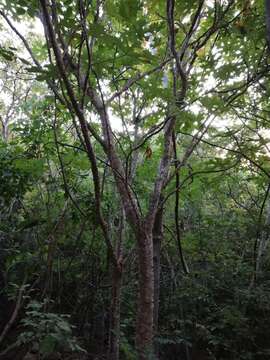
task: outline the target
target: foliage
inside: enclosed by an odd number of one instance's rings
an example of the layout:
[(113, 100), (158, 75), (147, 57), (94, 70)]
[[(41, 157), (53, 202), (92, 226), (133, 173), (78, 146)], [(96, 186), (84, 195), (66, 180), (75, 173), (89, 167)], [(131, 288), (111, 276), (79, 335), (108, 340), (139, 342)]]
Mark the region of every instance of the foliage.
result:
[[(163, 209), (163, 225), (160, 237), (159, 325), (153, 343), (161, 359), (212, 360), (269, 359), (270, 273), (269, 241), (270, 237), (269, 162), (269, 55), (265, 27), (264, 1), (174, 1), (173, 29), (170, 33), (168, 8), (163, 0), (50, 1), (49, 11), (61, 57), (57, 58), (40, 5), (47, 1), (1, 0), (0, 5), (2, 42), (0, 46), (0, 119), (1, 123), (0, 158), (0, 300), (4, 305), (0, 312), (0, 333), (16, 317), (1, 342), (3, 352), (15, 343), (18, 349), (35, 349), (41, 358), (73, 352), (80, 357), (85, 352), (89, 358), (104, 358), (111, 334), (119, 336), (119, 359), (134, 360), (138, 358), (135, 341), (137, 297), (140, 292), (141, 246), (155, 235), (153, 229), (147, 240), (137, 237), (151, 228), (145, 219), (157, 191), (159, 177), (162, 182), (157, 210)], [(116, 264), (121, 273), (119, 330), (111, 329), (115, 290), (114, 277)], [(23, 44), (17, 47), (17, 36), (5, 41), (7, 20), (20, 30), (20, 23), (27, 29)], [(130, 197), (140, 219), (135, 226), (128, 217)], [(179, 102), (177, 98), (184, 86), (185, 77), (178, 73), (177, 58), (187, 79), (185, 97)], [(45, 36), (31, 34), (38, 24), (45, 25)], [(172, 118), (176, 121), (171, 137), (165, 138)], [(190, 270), (189, 275), (183, 272), (183, 255)], [(23, 301), (18, 301), (18, 291), (22, 286), (24, 293)], [(176, 60), (172, 53), (173, 38), (177, 49)], [(159, 170), (167, 160), (169, 172)], [(104, 124), (101, 120), (104, 113), (111, 122)], [(259, 255), (262, 249), (261, 263), (258, 271)], [(25, 43), (31, 51), (26, 56)], [(170, 142), (168, 154), (163, 151)], [(159, 256), (153, 255), (155, 265)], [(111, 135), (106, 148), (107, 134)], [(80, 115), (85, 121), (82, 127)]]
[(44, 358), (58, 350), (66, 351), (68, 350), (77, 352), (84, 351), (79, 345), (77, 341), (72, 335), (72, 329), (74, 326), (70, 325), (68, 321), (69, 315), (63, 315), (47, 312), (42, 309), (46, 303), (40, 303), (36, 301), (31, 301), (26, 308), (25, 316), (21, 323), (25, 330), (20, 335), (18, 339), (18, 344), (26, 344), (36, 351)]

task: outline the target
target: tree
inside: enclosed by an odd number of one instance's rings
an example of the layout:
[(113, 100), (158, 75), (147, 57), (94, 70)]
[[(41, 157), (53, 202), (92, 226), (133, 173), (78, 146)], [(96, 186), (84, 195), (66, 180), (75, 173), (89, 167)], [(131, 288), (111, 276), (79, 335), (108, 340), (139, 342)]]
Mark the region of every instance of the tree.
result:
[[(119, 303), (121, 281), (125, 260), (119, 247), (113, 245), (109, 222), (105, 214), (100, 159), (114, 179), (114, 185), (121, 202), (120, 211), (126, 213), (120, 217), (126, 220), (135, 237), (138, 256), (139, 279), (136, 336), (136, 345), (140, 360), (148, 358), (152, 352), (154, 331), (157, 327), (160, 267), (160, 243), (163, 236), (163, 219), (164, 207), (171, 195), (175, 193), (175, 226), (179, 252), (186, 272), (187, 268), (181, 250), (179, 207), (179, 191), (182, 184), (179, 177), (204, 135), (213, 133), (212, 124), (216, 117), (235, 116), (238, 107), (248, 100), (249, 89), (258, 84), (268, 70), (265, 48), (258, 55), (250, 45), (255, 39), (244, 35), (249, 23), (257, 14), (257, 8), (252, 12), (250, 6), (243, 6), (237, 1), (216, 1), (212, 4), (202, 1), (176, 4), (174, 0), (163, 1), (113, 1), (88, 3), (82, 0), (69, 2), (40, 0), (27, 2), (10, 2), (5, 11), (1, 9), (0, 13), (14, 32), (19, 36), (32, 59), (33, 65), (29, 70), (37, 74), (37, 80), (46, 81), (54, 97), (48, 110), (54, 117), (54, 132), (56, 145), (61, 116), (67, 112), (74, 131), (88, 157), (92, 175), (96, 216), (108, 250), (114, 273), (113, 300), (116, 313), (113, 317), (114, 329), (119, 329)], [(25, 38), (19, 33), (11, 20), (12, 15), (16, 17), (27, 16), (40, 19), (44, 27), (47, 55), (46, 59), (42, 62)], [(178, 155), (179, 134), (185, 132), (185, 127), (195, 135), (186, 148), (181, 150), (182, 159)], [(235, 142), (236, 147), (229, 150), (251, 162), (257, 164), (234, 136), (230, 132), (230, 140)], [(141, 191), (138, 182), (138, 172), (144, 170), (147, 163), (148, 181), (146, 191)], [(110, 345), (109, 358), (117, 359), (119, 351), (119, 330)], [(249, 70), (247, 80), (243, 81), (246, 66), (237, 62), (239, 51), (246, 56), (247, 61), (255, 63)], [(113, 129), (113, 122), (116, 116), (122, 120), (126, 135), (117, 134)], [(218, 66), (210, 91), (204, 84), (209, 79), (214, 66)], [(65, 172), (58, 147), (57, 152), (65, 185)], [(200, 114), (190, 109), (197, 100)], [(67, 194), (72, 201), (72, 194), (66, 189)], [(186, 179), (192, 178), (193, 174), (187, 175)], [(233, 85), (226, 83), (229, 78)], [(232, 36), (237, 40), (232, 44)]]

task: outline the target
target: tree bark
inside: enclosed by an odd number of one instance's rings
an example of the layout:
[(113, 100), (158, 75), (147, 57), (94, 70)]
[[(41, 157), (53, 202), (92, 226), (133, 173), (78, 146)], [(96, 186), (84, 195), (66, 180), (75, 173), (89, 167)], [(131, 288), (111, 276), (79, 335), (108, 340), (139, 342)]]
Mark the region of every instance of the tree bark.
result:
[(110, 323), (109, 336), (108, 347), (107, 360), (119, 360), (120, 332), (120, 313), (121, 293), (122, 277), (122, 273), (114, 266), (112, 277), (112, 296), (110, 314)]
[(153, 253), (152, 230), (144, 222), (136, 234), (138, 246), (139, 274), (139, 289), (138, 304), (136, 330), (136, 349), (138, 353), (138, 360), (146, 360), (150, 359), (153, 352), (153, 318), (154, 296), (154, 282), (153, 259)]
[[(154, 325), (154, 336), (158, 336), (158, 330), (159, 308), (160, 282), (160, 266), (161, 244), (163, 236), (163, 208), (160, 208), (157, 213), (155, 219), (153, 230), (153, 255), (154, 277), (154, 313), (153, 317)], [(156, 357), (158, 357), (158, 346), (157, 342), (154, 342), (155, 350)]]
[(122, 285), (123, 265), (122, 266), (123, 260), (122, 258), (123, 254), (123, 240), (125, 225), (125, 218), (123, 208), (120, 218), (119, 235), (116, 242), (115, 247), (115, 251), (117, 258), (118, 263), (120, 266), (116, 267), (112, 264), (113, 268), (112, 275), (112, 288), (111, 295), (112, 297), (111, 302), (110, 315), (109, 334), (108, 345), (107, 360), (119, 360), (120, 336), (120, 323), (121, 315), (120, 311), (121, 303), (121, 289)]

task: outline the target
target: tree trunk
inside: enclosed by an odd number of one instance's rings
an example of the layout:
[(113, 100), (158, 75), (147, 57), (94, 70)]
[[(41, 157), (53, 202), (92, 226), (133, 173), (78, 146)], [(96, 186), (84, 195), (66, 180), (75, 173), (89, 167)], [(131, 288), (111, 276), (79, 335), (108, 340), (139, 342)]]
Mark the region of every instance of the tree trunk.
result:
[(107, 360), (119, 360), (120, 331), (120, 313), (121, 293), (122, 277), (122, 273), (118, 269), (114, 267), (112, 277), (112, 296), (110, 314), (110, 323), (109, 334), (108, 349)]
[[(163, 236), (163, 208), (160, 208), (157, 213), (155, 219), (153, 230), (153, 254), (154, 276), (154, 331), (154, 335), (157, 336), (158, 332), (158, 328), (159, 306), (160, 284), (160, 258), (161, 244)], [(158, 345), (159, 344), (155, 343), (155, 353), (158, 358)]]
[(153, 260), (153, 252), (152, 231), (151, 227), (150, 229), (144, 224), (137, 232), (138, 253), (139, 269), (139, 292), (137, 316), (136, 333), (136, 347), (138, 354), (138, 360), (149, 360), (153, 353), (153, 315), (154, 293), (154, 283)]
[(122, 208), (119, 223), (118, 234), (115, 246), (115, 252), (117, 257), (118, 265), (121, 265), (117, 267), (112, 264), (112, 283), (111, 302), (110, 315), (109, 334), (108, 345), (107, 360), (119, 360), (120, 334), (120, 317), (121, 295), (122, 278), (123, 270), (122, 264), (123, 260), (122, 258), (123, 254), (123, 240), (125, 225), (125, 220), (124, 211)]

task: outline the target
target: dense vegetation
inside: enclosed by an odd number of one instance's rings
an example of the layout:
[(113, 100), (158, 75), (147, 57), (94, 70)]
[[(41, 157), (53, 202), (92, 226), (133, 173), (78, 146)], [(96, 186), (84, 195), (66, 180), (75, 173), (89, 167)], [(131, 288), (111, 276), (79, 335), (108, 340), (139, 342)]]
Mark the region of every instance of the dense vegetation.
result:
[(270, 358), (270, 259), (268, 246), (270, 234), (270, 116), (269, 97), (270, 1), (257, 0), (0, 0), (0, 125), (1, 129), (0, 150), (0, 359), (73, 359), (144, 360), (148, 359), (223, 360), (266, 360)]

